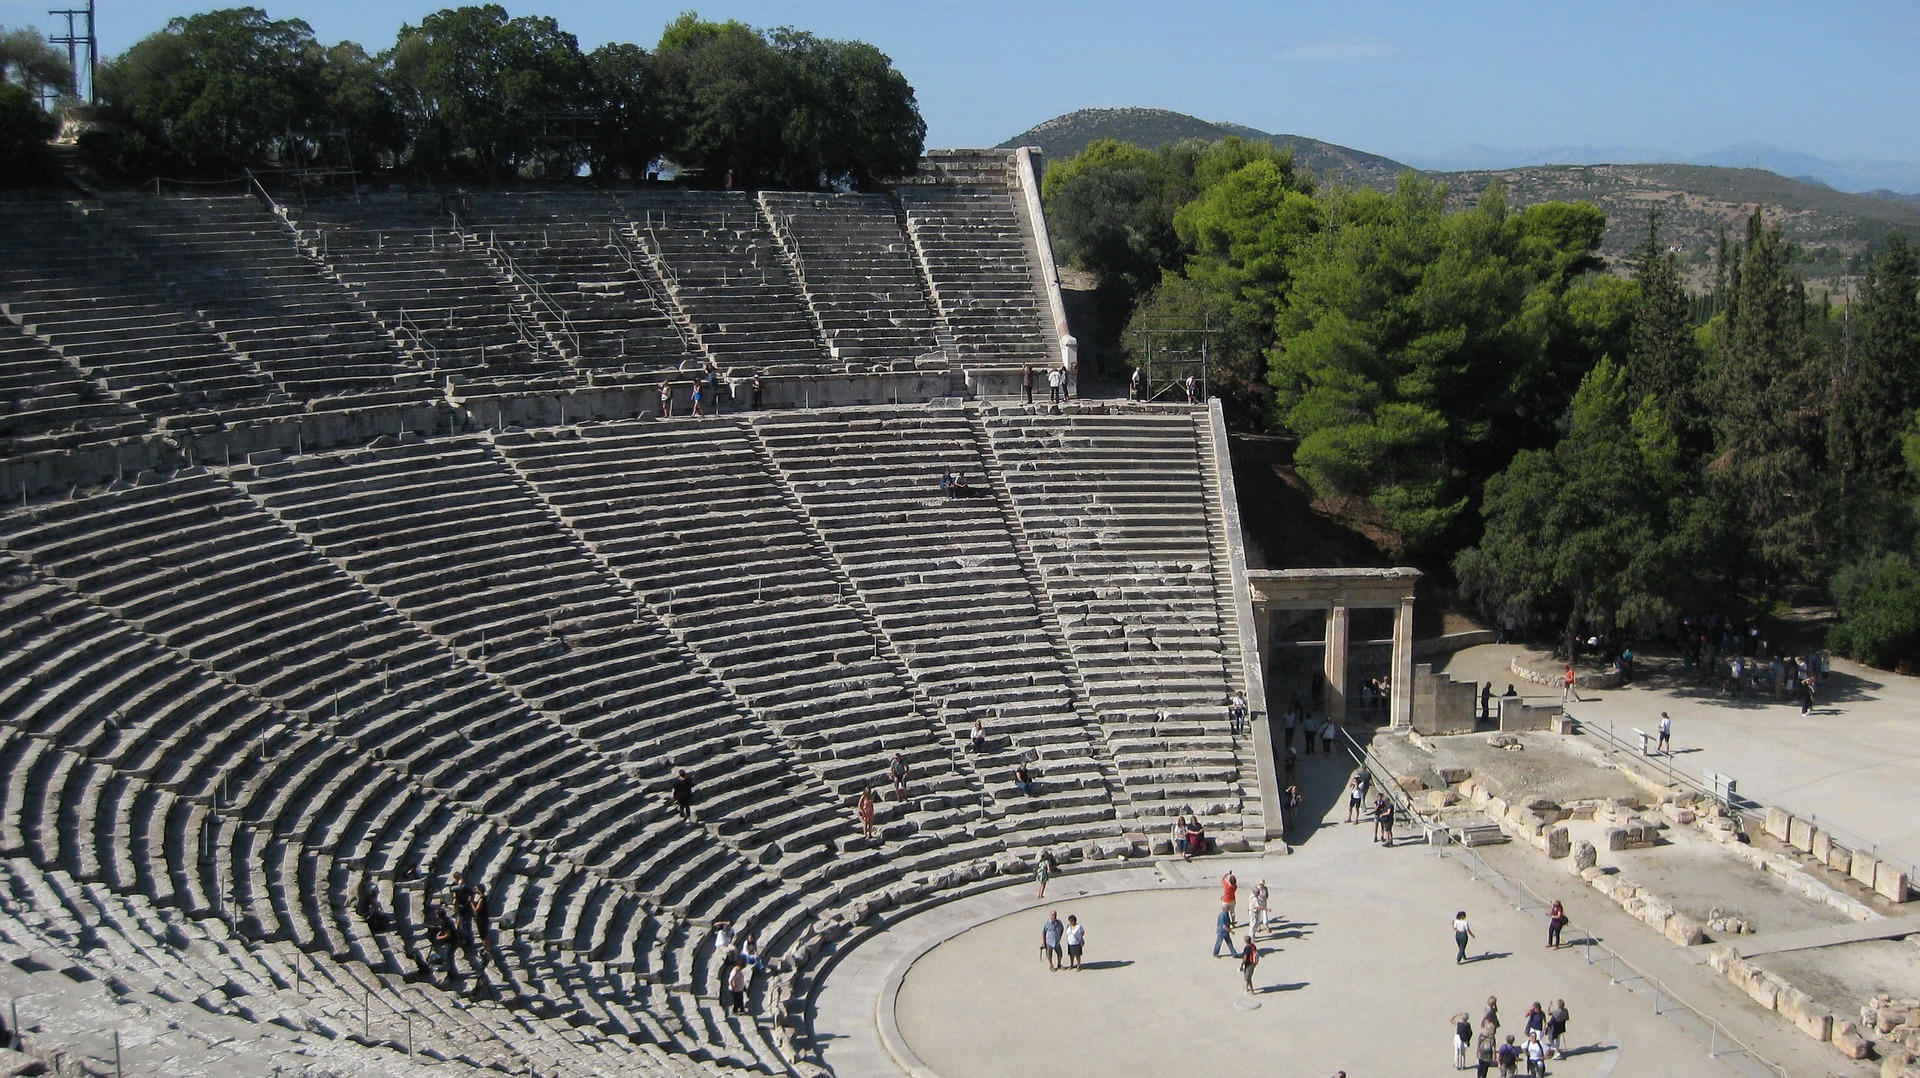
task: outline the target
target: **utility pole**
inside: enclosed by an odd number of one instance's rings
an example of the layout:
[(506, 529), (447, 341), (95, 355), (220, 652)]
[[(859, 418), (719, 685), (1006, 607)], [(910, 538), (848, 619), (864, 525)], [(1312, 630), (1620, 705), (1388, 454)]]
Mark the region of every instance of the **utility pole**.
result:
[[(87, 99), (89, 103), (98, 103), (95, 83), (98, 55), (96, 24), (96, 0), (86, 0), (86, 6), (82, 8), (51, 10), (49, 14), (55, 17), (65, 17), (67, 24), (66, 35), (50, 37), (48, 43), (67, 46), (71, 76), (69, 92), (76, 99), (80, 97), (80, 71), (78, 50), (83, 45), (87, 53)], [(85, 35), (77, 32), (75, 20), (83, 16), (85, 20)]]

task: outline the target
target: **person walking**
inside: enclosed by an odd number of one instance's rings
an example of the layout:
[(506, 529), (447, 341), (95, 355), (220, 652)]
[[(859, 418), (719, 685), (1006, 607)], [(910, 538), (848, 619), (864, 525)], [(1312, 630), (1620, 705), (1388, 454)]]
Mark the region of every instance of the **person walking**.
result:
[(1359, 823), (1362, 815), (1365, 793), (1360, 774), (1356, 773), (1350, 780), (1348, 792), (1348, 823), (1353, 824)]
[(729, 1010), (732, 1015), (748, 1015), (747, 993), (750, 982), (750, 967), (744, 958), (736, 956), (728, 975), (726, 984), (730, 1000)]
[(1062, 947), (1065, 931), (1065, 927), (1059, 919), (1055, 910), (1043, 924), (1042, 937), (1043, 956), (1052, 971), (1057, 971), (1062, 968)]
[(1240, 967), (1246, 992), (1254, 995), (1253, 976), (1260, 959), (1259, 949), (1252, 935), (1248, 934), (1244, 939), (1240, 954)]
[(1546, 945), (1548, 949), (1558, 949), (1561, 945), (1561, 938), (1563, 929), (1568, 922), (1562, 903), (1559, 899), (1554, 899), (1551, 904), (1547, 916), (1548, 933)]
[(1473, 1031), (1466, 1012), (1458, 1012), (1453, 1018), (1453, 1036), (1454, 1070), (1466, 1070), (1469, 1051), (1473, 1045)]
[(1570, 700), (1574, 702), (1585, 702), (1578, 693), (1576, 684), (1577, 678), (1575, 667), (1571, 664), (1567, 664), (1563, 676), (1563, 690), (1562, 703), (1566, 704)]
[(672, 782), (670, 790), (681, 820), (690, 820), (692, 812), (692, 804), (694, 792), (694, 783), (686, 769), (681, 768)]
[(903, 802), (905, 798), (907, 781), (909, 776), (909, 768), (901, 753), (897, 752), (893, 755), (888, 773), (893, 785), (895, 802)]
[(1138, 402), (1142, 399), (1142, 391), (1144, 383), (1144, 376), (1141, 368), (1135, 367), (1132, 372), (1129, 382), (1129, 400)]
[(1234, 950), (1231, 935), (1233, 925), (1230, 908), (1222, 906), (1216, 918), (1216, 929), (1212, 957), (1220, 957), (1223, 946), (1230, 953)]
[(1546, 1026), (1546, 1045), (1553, 1058), (1565, 1059), (1563, 1039), (1567, 1029), (1570, 1015), (1564, 1000), (1555, 998), (1549, 1011)]
[(1456, 964), (1464, 963), (1466, 959), (1466, 951), (1468, 943), (1474, 936), (1465, 911), (1457, 911), (1453, 924), (1453, 932), (1456, 945)]
[(1250, 913), (1250, 928), (1256, 937), (1270, 932), (1270, 912), (1269, 908), (1270, 894), (1267, 882), (1263, 879), (1257, 885), (1251, 894)]
[(1510, 1034), (1498, 1051), (1498, 1061), (1500, 1078), (1515, 1078), (1519, 1062), (1522, 1057), (1521, 1049), (1515, 1043), (1515, 1038)]
[(1067, 960), (1071, 969), (1078, 971), (1082, 970), (1082, 958), (1085, 940), (1085, 929), (1077, 920), (1077, 915), (1069, 915), (1064, 936), (1066, 946)]
[(1671, 757), (1671, 738), (1672, 722), (1668, 713), (1662, 712), (1659, 720), (1658, 729), (1657, 751)]
[(1330, 758), (1332, 757), (1337, 728), (1330, 716), (1322, 719), (1320, 727), (1321, 747), (1322, 754)]
[(1529, 1078), (1545, 1078), (1545, 1050), (1538, 1032), (1529, 1032), (1524, 1049)]
[(1035, 875), (1038, 889), (1036, 898), (1044, 899), (1047, 884), (1052, 875), (1057, 871), (1057, 863), (1050, 851), (1043, 850), (1039, 856), (1036, 866)]

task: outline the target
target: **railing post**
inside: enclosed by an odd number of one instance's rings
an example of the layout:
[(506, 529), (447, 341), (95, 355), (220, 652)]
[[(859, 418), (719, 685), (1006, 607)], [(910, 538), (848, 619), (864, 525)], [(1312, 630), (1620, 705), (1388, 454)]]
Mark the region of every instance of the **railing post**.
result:
[(123, 1078), (122, 1054), (120, 1033), (116, 1030), (113, 1034), (115, 1078)]

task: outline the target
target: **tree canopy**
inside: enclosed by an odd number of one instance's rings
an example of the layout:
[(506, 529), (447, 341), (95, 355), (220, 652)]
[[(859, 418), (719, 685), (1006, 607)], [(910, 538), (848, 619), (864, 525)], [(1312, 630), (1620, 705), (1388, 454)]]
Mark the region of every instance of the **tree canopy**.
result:
[(259, 8), (243, 7), (178, 18), (101, 67), (101, 98), (114, 125), (91, 141), (127, 171), (227, 176), (244, 167), (352, 163), (361, 173), (386, 169), (434, 178), (504, 181), (519, 177), (638, 177), (660, 163), (719, 185), (729, 172), (742, 185), (813, 186), (821, 180), (858, 186), (898, 178), (915, 169), (925, 134), (912, 89), (884, 54), (862, 42), (830, 40), (788, 27), (765, 32), (737, 22), (709, 23), (688, 12), (667, 27), (655, 49), (614, 42), (585, 54), (574, 36), (548, 16), (511, 17), (498, 3), (446, 8), (403, 27), (390, 47), (375, 56), (350, 41), (324, 48), (301, 20), (272, 20)]

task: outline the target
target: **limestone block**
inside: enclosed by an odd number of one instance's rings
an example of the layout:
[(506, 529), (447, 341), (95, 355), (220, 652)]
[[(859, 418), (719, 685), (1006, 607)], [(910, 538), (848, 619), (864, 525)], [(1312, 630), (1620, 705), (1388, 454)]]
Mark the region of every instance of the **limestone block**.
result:
[(1837, 844), (1832, 844), (1825, 862), (1827, 866), (1835, 871), (1845, 874), (1851, 874), (1852, 851)]
[(1862, 1035), (1854, 1022), (1846, 1020), (1834, 1020), (1831, 1033), (1831, 1042), (1837, 1050), (1851, 1059), (1859, 1060), (1867, 1058), (1872, 1049), (1872, 1042)]
[(1676, 911), (1667, 921), (1664, 931), (1669, 940), (1681, 946), (1693, 946), (1704, 942), (1706, 938), (1704, 927), (1699, 920), (1686, 913)]
[(1692, 809), (1670, 802), (1662, 805), (1662, 814), (1674, 824), (1683, 825), (1691, 825), (1694, 821), (1695, 815)]
[(1804, 991), (1786, 985), (1777, 992), (1775, 1009), (1790, 1020), (1805, 1033), (1816, 1040), (1825, 1041), (1830, 1039), (1833, 1016), (1820, 1008)]
[(1597, 866), (1591, 866), (1579, 872), (1582, 879), (1590, 883), (1597, 879), (1605, 877), (1607, 874), (1606, 870)]
[(1427, 782), (1423, 776), (1409, 773), (1394, 776), (1394, 782), (1403, 792), (1414, 793), (1427, 789)]
[(1724, 976), (1732, 978), (1736, 970), (1744, 971), (1745, 962), (1731, 946), (1720, 944), (1709, 949), (1707, 961), (1710, 967)]
[(1788, 842), (1790, 814), (1783, 809), (1775, 807), (1768, 807), (1765, 814), (1764, 827), (1767, 834), (1783, 842)]
[(1618, 851), (1627, 850), (1629, 843), (1629, 834), (1624, 828), (1610, 827), (1605, 832), (1606, 848), (1610, 851)]
[(1823, 865), (1830, 863), (1832, 844), (1832, 838), (1825, 830), (1816, 828), (1812, 835), (1810, 852), (1815, 860)]
[(1658, 899), (1645, 897), (1637, 915), (1648, 925), (1658, 931), (1664, 932), (1669, 922), (1677, 913), (1672, 906)]
[(1472, 771), (1464, 767), (1448, 765), (1437, 769), (1440, 779), (1449, 785), (1461, 784), (1471, 777)]
[(1173, 852), (1171, 838), (1163, 836), (1157, 836), (1150, 841), (1149, 851), (1152, 856), (1170, 856)]
[(1546, 851), (1549, 857), (1557, 859), (1567, 857), (1571, 851), (1571, 837), (1565, 825), (1556, 825), (1548, 830), (1546, 834)]
[(1489, 796), (1484, 806), (1488, 815), (1497, 820), (1504, 818), (1508, 810), (1507, 802), (1499, 797)]
[(1856, 851), (1852, 857), (1849, 873), (1854, 880), (1870, 888), (1874, 886), (1877, 863), (1875, 859), (1863, 853)]
[(1788, 844), (1803, 852), (1812, 852), (1812, 826), (1809, 822), (1798, 817), (1789, 816)]
[(1909, 881), (1905, 873), (1895, 870), (1891, 865), (1883, 863), (1877, 867), (1874, 886), (1876, 893), (1892, 902), (1901, 903), (1909, 899)]
[(1882, 1061), (1881, 1074), (1883, 1078), (1899, 1078), (1901, 1070), (1914, 1060), (1913, 1055), (1902, 1047), (1879, 1045), (1878, 1052)]
[(1594, 867), (1597, 862), (1597, 850), (1591, 842), (1582, 840), (1574, 845), (1571, 862), (1572, 870), (1577, 873)]
[(1742, 986), (1754, 1001), (1767, 1010), (1774, 1010), (1780, 987), (1771, 977), (1753, 970)]

